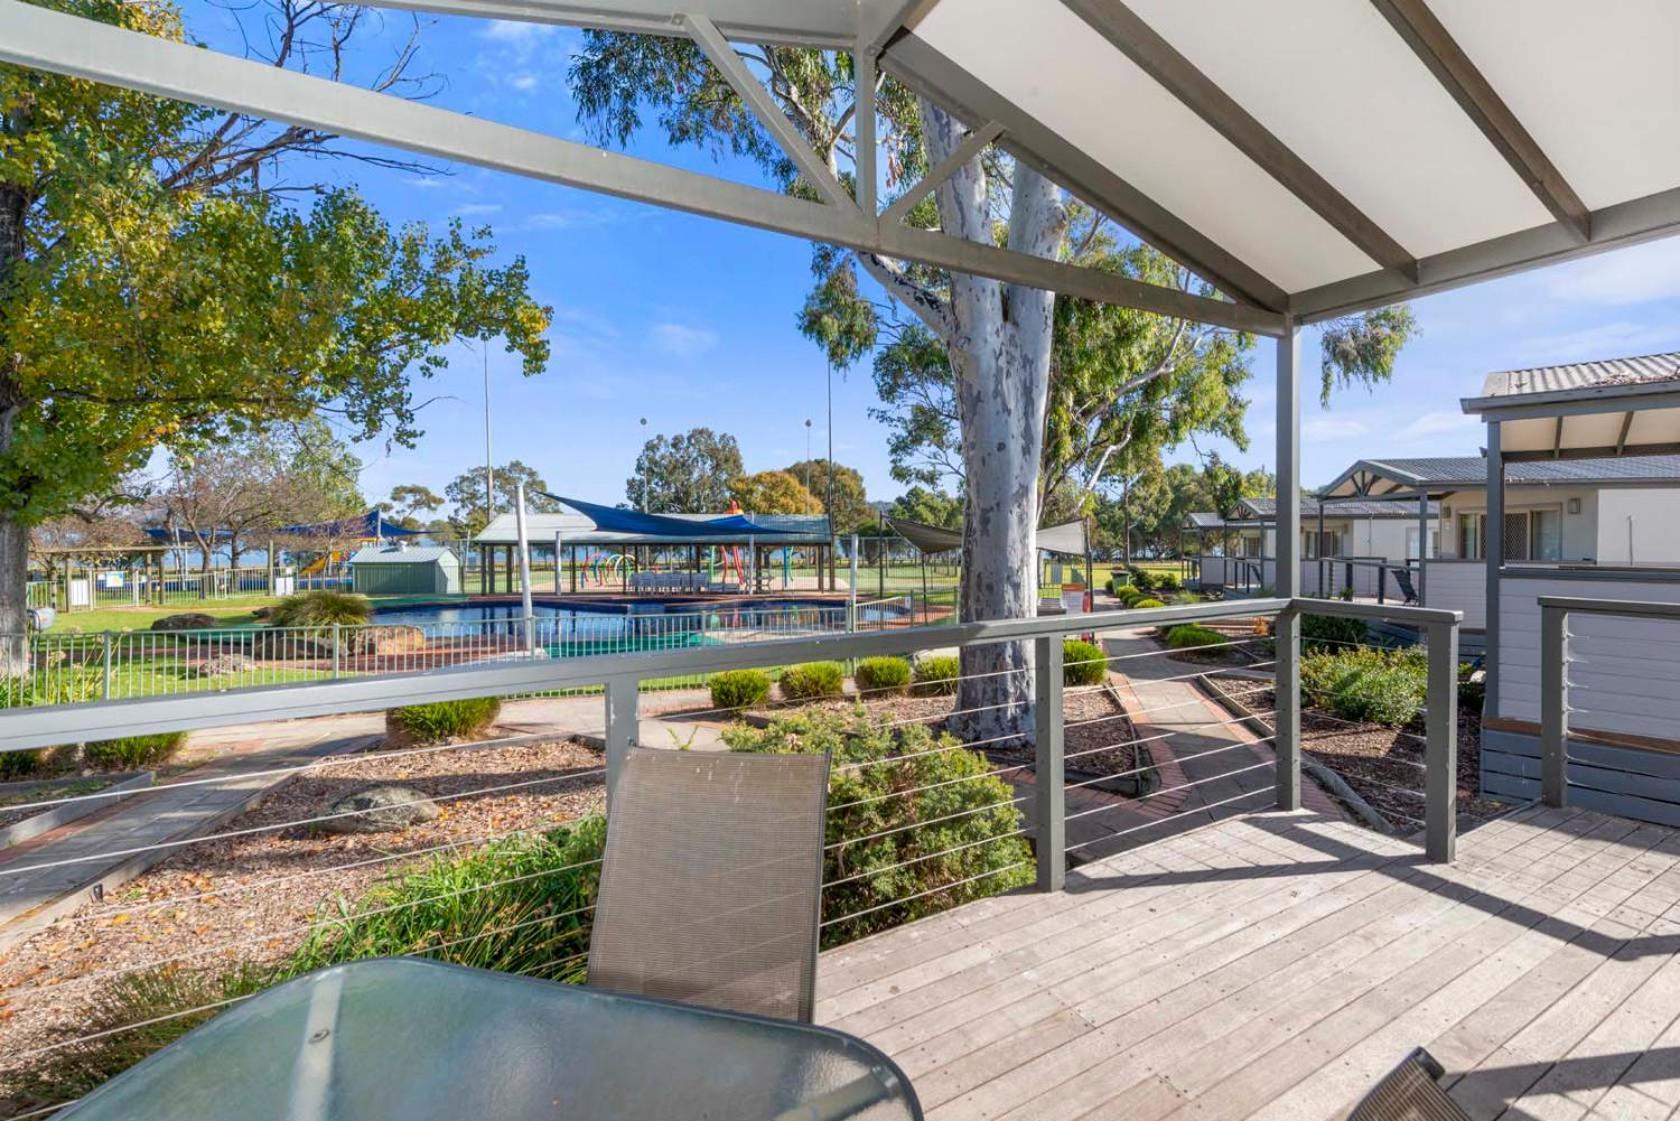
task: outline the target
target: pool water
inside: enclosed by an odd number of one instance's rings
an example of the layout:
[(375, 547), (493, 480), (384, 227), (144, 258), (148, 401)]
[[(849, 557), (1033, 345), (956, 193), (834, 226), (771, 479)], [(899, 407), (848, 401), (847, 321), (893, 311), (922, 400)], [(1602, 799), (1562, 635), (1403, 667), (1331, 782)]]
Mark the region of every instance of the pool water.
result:
[[(533, 601), (532, 614), (544, 629), (606, 631), (639, 627), (652, 631), (684, 626), (693, 628), (767, 626), (782, 622), (803, 622), (809, 625), (836, 617), (844, 624), (845, 605), (829, 601), (778, 599), (708, 603), (654, 600), (600, 600), (584, 603), (538, 599)], [(396, 608), (376, 610), (374, 621), (380, 624), (482, 630), (520, 627), (524, 612), (520, 603), (498, 603), (411, 604)]]

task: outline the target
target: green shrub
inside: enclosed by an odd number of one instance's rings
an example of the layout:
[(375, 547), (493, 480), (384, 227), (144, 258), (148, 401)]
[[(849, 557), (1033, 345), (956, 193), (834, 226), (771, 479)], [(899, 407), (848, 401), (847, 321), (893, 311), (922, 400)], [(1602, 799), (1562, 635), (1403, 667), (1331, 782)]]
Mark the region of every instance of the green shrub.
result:
[(980, 898), (1026, 885), (1034, 880), (1028, 844), (1015, 834), (1023, 823), (1010, 786), (994, 774), (986, 756), (959, 748), (959, 741), (946, 733), (937, 737), (921, 724), (894, 727), (861, 714), (809, 713), (778, 720), (764, 730), (737, 724), (723, 733), (732, 750), (783, 753), (831, 751), (833, 763), (830, 779), (823, 892), (824, 946), (836, 945)]
[(137, 770), (165, 761), (177, 753), (187, 743), (188, 733), (179, 731), (124, 737), (111, 740), (88, 743), (83, 747), (83, 760), (90, 768), (110, 770)]
[(1063, 685), (1096, 685), (1106, 680), (1107, 662), (1105, 651), (1096, 644), (1077, 639), (1065, 639), (1063, 646)]
[(743, 669), (719, 672), (709, 679), (711, 702), (714, 708), (732, 710), (745, 708), (761, 704), (768, 699), (771, 686), (771, 677), (765, 671), (754, 669)]
[(405, 744), (421, 744), (438, 743), (479, 735), (494, 724), (500, 713), (502, 701), (494, 697), (480, 697), (407, 706), (386, 711), (387, 740)]
[(1162, 600), (1151, 596), (1147, 596), (1133, 601), (1129, 606), (1135, 609), (1144, 609), (1165, 607), (1166, 603)]
[(1341, 719), (1400, 727), (1411, 723), (1421, 711), (1427, 695), (1427, 656), (1420, 650), (1389, 650), (1357, 648), (1331, 652), (1320, 652), (1303, 657), (1301, 667), (1302, 692), (1308, 704), (1324, 709)]
[(1191, 623), (1170, 627), (1165, 631), (1164, 638), (1168, 646), (1173, 649), (1189, 649), (1225, 644), (1228, 640), (1225, 635), (1208, 627)]
[[(60, 666), (49, 672), (39, 672), (26, 677), (0, 678), (0, 709), (73, 703), (98, 699), (102, 690), (102, 670)], [(0, 781), (15, 781), (39, 773), (53, 761), (53, 747), (21, 751), (0, 752)]]
[(1362, 644), (1366, 641), (1368, 629), (1365, 620), (1336, 616), (1305, 614), (1301, 618), (1302, 648), (1307, 651), (1344, 649)]
[(960, 675), (960, 658), (956, 655), (922, 655), (915, 660), (913, 668), (914, 692), (921, 695), (955, 694)]
[(287, 964), (286, 973), (294, 975), (349, 961), (416, 953), (457, 964), (564, 981), (583, 981), (591, 915), (577, 912), (594, 904), (599, 883), (599, 863), (605, 845), (605, 819), (594, 815), (547, 834), (516, 836), (492, 842), (464, 857), (439, 854), (412, 871), (367, 893), (353, 905), (340, 904), (341, 918), (316, 928)]
[(1154, 583), (1154, 589), (1158, 591), (1175, 591), (1182, 588), (1182, 583), (1177, 573), (1169, 571), (1156, 572)]
[(1150, 591), (1157, 587), (1155, 574), (1135, 566), (1128, 569), (1132, 584), (1137, 589), (1144, 592)]
[(857, 663), (853, 677), (860, 691), (872, 693), (904, 693), (911, 682), (911, 667), (909, 661), (901, 657), (882, 656), (863, 659)]
[(359, 625), (368, 623), (373, 614), (371, 602), (365, 596), (329, 590), (312, 590), (298, 593), (283, 599), (273, 607), (270, 616), (272, 626), (316, 628), (338, 625)]
[(783, 695), (789, 699), (804, 700), (838, 696), (843, 695), (844, 668), (839, 662), (825, 661), (800, 664), (790, 667), (783, 672), (780, 682)]
[(28, 750), (0, 752), (0, 782), (15, 781), (27, 778), (38, 772), (46, 765), (49, 748)]

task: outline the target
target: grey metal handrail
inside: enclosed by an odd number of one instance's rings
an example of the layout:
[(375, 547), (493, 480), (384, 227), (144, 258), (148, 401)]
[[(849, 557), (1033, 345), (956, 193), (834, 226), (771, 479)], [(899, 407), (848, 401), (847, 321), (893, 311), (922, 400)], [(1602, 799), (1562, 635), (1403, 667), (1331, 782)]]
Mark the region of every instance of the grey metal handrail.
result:
[(1673, 620), (1680, 621), (1680, 604), (1672, 603), (1555, 596), (1539, 596), (1537, 601), (1541, 609), (1540, 675), (1541, 731), (1541, 794), (1544, 805), (1560, 807), (1567, 805), (1567, 744), (1569, 735), (1568, 664), (1567, 642), (1569, 617), (1574, 614)]
[[(1062, 638), (1087, 632), (1261, 616), (1329, 615), (1415, 624), (1429, 634), (1426, 770), (1426, 850), (1433, 861), (1452, 860), (1456, 817), (1456, 675), (1459, 612), (1449, 610), (1383, 606), (1302, 597), (1182, 605), (1117, 613), (1103, 612), (828, 635), (737, 645), (555, 659), (517, 655), (504, 663), (186, 695), (48, 706), (0, 712), (0, 749), (16, 750), (134, 735), (375, 710), (429, 702), (603, 685), (608, 797), (618, 767), (638, 734), (641, 685), (650, 679), (822, 660), (844, 660), (1031, 639), (1036, 645), (1036, 772), (1042, 777), (1036, 788), (1040, 886), (1048, 890), (1061, 886), (1064, 814), (1061, 703)], [(1299, 806), (1300, 742), (1299, 647), (1277, 650), (1277, 708), (1275, 740), (1280, 808)]]

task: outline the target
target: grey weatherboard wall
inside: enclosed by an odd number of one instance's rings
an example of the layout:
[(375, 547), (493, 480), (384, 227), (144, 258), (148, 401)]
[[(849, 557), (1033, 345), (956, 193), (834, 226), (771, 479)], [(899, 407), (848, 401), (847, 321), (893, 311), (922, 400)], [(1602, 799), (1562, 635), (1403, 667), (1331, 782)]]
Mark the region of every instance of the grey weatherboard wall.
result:
[[(1571, 737), (1568, 746), (1568, 804), (1585, 809), (1680, 828), (1680, 754), (1609, 745)], [(1483, 728), (1480, 761), (1482, 791), (1488, 796), (1505, 801), (1535, 801), (1541, 797), (1541, 754), (1538, 734)]]

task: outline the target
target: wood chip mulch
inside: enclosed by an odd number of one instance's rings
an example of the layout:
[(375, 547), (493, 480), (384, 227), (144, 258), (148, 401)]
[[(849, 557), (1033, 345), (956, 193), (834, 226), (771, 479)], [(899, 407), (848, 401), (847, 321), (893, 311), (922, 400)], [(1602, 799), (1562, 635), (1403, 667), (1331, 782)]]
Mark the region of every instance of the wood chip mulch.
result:
[[(1403, 730), (1372, 724), (1354, 724), (1309, 708), (1302, 712), (1302, 751), (1337, 773), (1398, 832), (1407, 834), (1423, 828), (1424, 730), (1421, 721)], [(1490, 819), (1507, 811), (1508, 805), (1479, 796), (1480, 714), (1461, 709), (1458, 730), (1458, 798), (1460, 815), (1477, 821)], [(1258, 689), (1255, 680), (1217, 674), (1207, 679), (1208, 685), (1255, 713), (1275, 711), (1275, 695), (1271, 689)], [(1261, 720), (1270, 730), (1273, 726), (1269, 720)]]
[[(188, 846), (101, 902), (94, 902), (0, 954), (0, 1055), (29, 1049), (82, 1022), (105, 973), (179, 960), (185, 969), (279, 960), (301, 943), (310, 924), (340, 899), (355, 900), (381, 880), (458, 846), (463, 855), (493, 836), (548, 829), (603, 807), (600, 752), (572, 741), (562, 740), (395, 756), (375, 750), (287, 779), (266, 793), (258, 805), (215, 829), (218, 834), (253, 828), (260, 831)], [(388, 782), (413, 787), (437, 803), (441, 816), (397, 832), (340, 834), (290, 824), (321, 816), (329, 804), (352, 791)]]

